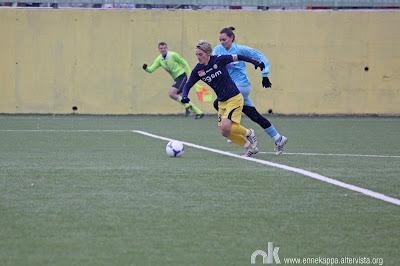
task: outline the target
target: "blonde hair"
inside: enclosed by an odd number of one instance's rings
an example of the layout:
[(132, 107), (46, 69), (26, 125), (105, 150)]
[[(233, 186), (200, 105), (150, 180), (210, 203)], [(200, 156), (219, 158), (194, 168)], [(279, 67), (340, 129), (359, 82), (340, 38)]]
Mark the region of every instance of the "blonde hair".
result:
[(211, 55), (212, 51), (212, 47), (210, 43), (204, 40), (200, 40), (196, 46), (196, 48), (197, 48), (203, 51), (209, 55)]

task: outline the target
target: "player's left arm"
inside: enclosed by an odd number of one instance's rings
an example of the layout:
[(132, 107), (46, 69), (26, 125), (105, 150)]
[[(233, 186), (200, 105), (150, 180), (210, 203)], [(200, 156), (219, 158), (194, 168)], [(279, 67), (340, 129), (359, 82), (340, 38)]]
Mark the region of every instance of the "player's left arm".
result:
[(242, 55), (233, 55), (232, 54), (233, 62), (238, 61), (243, 61), (248, 62), (253, 64), (256, 70), (259, 67), (261, 71), (263, 71), (265, 67), (264, 63), (261, 61), (256, 60), (252, 58)]
[(250, 47), (242, 45), (237, 45), (238, 52), (237, 50), (238, 55), (241, 55), (255, 59), (264, 63), (264, 68), (262, 71), (262, 76), (264, 77), (269, 75), (270, 71), (270, 65), (269, 61), (262, 52)]
[(253, 58), (263, 63), (264, 65), (264, 70), (263, 68), (261, 72), (262, 74), (262, 86), (266, 88), (270, 88), (272, 85), (270, 81), (268, 76), (270, 72), (270, 66), (269, 61), (265, 56), (264, 54), (257, 50), (253, 48), (247, 46), (241, 45), (237, 45), (238, 50), (238, 54)]
[(263, 62), (262, 62), (246, 56), (234, 54), (230, 55), (218, 55), (217, 58), (217, 64), (220, 66), (224, 66), (232, 62), (241, 61), (243, 61), (251, 63), (255, 66), (255, 70), (256, 69), (259, 67), (261, 71), (265, 68), (265, 66)]
[(184, 69), (184, 70), (188, 77), (189, 75), (190, 77), (191, 71), (190, 67), (187, 61), (181, 56), (177, 53), (174, 53), (173, 56), (176, 62), (180, 64)]

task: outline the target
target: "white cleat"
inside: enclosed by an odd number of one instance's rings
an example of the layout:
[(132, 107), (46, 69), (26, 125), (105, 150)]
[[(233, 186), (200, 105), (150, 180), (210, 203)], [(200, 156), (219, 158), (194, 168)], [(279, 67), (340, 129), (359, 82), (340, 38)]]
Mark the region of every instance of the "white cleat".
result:
[(253, 129), (250, 129), (250, 133), (246, 138), (250, 145), (246, 148), (245, 149), (243, 156), (246, 157), (251, 157), (258, 153), (259, 151), (257, 147), (257, 139), (255, 135), (255, 133)]
[(257, 139), (255, 135), (254, 129), (250, 129), (250, 133), (246, 138), (250, 143), (251, 144), (255, 147), (257, 147)]
[(252, 157), (259, 152), (258, 148), (252, 144), (250, 144), (248, 148), (245, 148), (244, 153), (242, 156), (245, 157)]
[(286, 145), (288, 141), (288, 138), (284, 136), (281, 136), (280, 139), (275, 142), (276, 147), (275, 148), (275, 154), (277, 155), (281, 155), (283, 153), (284, 149), (284, 145)]

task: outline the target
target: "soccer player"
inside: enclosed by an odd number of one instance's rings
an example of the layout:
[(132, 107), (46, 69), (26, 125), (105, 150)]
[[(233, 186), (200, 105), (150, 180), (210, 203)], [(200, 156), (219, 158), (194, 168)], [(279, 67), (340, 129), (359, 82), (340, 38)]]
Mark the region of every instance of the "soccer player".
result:
[[(151, 66), (147, 66), (147, 64), (143, 64), (143, 68), (146, 72), (151, 73), (161, 66), (163, 68), (170, 74), (174, 81), (168, 93), (171, 99), (175, 100), (180, 103), (182, 98), (181, 96), (183, 88), (187, 80), (187, 75), (189, 75), (191, 71), (187, 61), (183, 58), (177, 53), (172, 51), (169, 51), (166, 43), (161, 41), (158, 45), (160, 55), (156, 58)], [(187, 102), (189, 103), (182, 104), (186, 110), (186, 116), (191, 112), (195, 113), (195, 119), (199, 119), (203, 117), (204, 113), (197, 107), (191, 102)]]
[(199, 62), (192, 71), (189, 79), (183, 89), (182, 98), (181, 102), (186, 103), (190, 101), (188, 97), (189, 91), (194, 84), (201, 79), (211, 87), (216, 92), (218, 103), (218, 123), (222, 135), (238, 145), (244, 147), (245, 151), (244, 156), (250, 157), (258, 152), (257, 145), (257, 141), (253, 129), (247, 129), (240, 124), (243, 105), (244, 101), (241, 93), (229, 75), (226, 65), (239, 60), (252, 63), (257, 68), (264, 69), (264, 63), (241, 55), (231, 55), (211, 56), (212, 50), (211, 44), (205, 41), (200, 41), (196, 46), (196, 55)]
[[(230, 76), (240, 91), (244, 98), (243, 112), (253, 121), (260, 125), (264, 130), (266, 134), (273, 138), (275, 145), (275, 151), (278, 156), (284, 152), (284, 146), (288, 140), (285, 136), (282, 136), (270, 122), (270, 121), (260, 114), (255, 107), (249, 96), (251, 89), (251, 85), (246, 72), (246, 66), (244, 62), (233, 62), (227, 66)], [(250, 47), (238, 44), (235, 41), (234, 27), (229, 27), (221, 29), (219, 38), (220, 44), (215, 47), (213, 51), (213, 55), (222, 55), (237, 54), (253, 58), (264, 63), (265, 67), (262, 71), (262, 86), (269, 89), (272, 85), (268, 77), (270, 68), (268, 59), (259, 51)], [(217, 108), (216, 103), (214, 103), (214, 107)]]

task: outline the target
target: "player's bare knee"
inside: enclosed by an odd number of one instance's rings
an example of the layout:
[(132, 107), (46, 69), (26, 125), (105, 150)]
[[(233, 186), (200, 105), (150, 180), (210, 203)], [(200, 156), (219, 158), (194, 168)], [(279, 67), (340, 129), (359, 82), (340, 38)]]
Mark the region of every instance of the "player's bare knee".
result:
[(228, 137), (230, 135), (231, 131), (231, 125), (227, 123), (223, 123), (222, 125), (221, 123), (220, 130), (221, 133), (224, 137)]
[(174, 92), (176, 91), (170, 90), (168, 93), (169, 97), (172, 99), (177, 99), (178, 95)]

